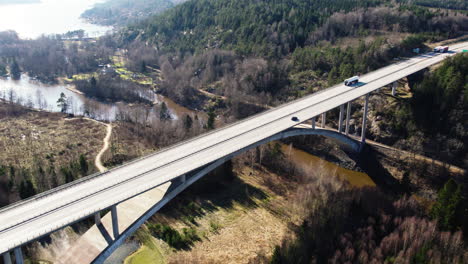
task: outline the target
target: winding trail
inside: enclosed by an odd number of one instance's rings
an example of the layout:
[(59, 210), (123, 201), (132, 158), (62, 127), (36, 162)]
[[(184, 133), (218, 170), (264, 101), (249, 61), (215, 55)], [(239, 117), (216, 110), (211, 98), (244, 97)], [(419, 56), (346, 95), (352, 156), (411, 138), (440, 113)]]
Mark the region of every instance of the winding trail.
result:
[(105, 125), (107, 133), (104, 139), (103, 138), (104, 145), (96, 157), (95, 161), (95, 165), (97, 168), (101, 173), (106, 171), (108, 169), (102, 165), (102, 155), (108, 150), (109, 146), (110, 138), (112, 134), (112, 128), (113, 130), (112, 124), (108, 124), (104, 123), (94, 120), (95, 121)]
[[(85, 117), (80, 117), (84, 119), (98, 123), (102, 125), (106, 126), (106, 130), (107, 132), (105, 137), (103, 140), (104, 145), (100, 151), (97, 155), (95, 159), (95, 165), (96, 167), (101, 173), (106, 171), (108, 169), (102, 165), (102, 156), (109, 148), (110, 142), (110, 138), (112, 134), (113, 127), (111, 123), (106, 123), (93, 119)], [(69, 118), (71, 119), (65, 119), (66, 121), (70, 121), (75, 120), (80, 118)]]

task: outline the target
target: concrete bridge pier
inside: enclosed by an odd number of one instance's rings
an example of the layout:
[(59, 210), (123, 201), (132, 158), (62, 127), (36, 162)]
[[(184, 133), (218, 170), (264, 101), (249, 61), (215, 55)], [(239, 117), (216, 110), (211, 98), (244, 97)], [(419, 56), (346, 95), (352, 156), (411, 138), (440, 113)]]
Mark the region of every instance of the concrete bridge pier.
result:
[(396, 80), (394, 83), (393, 81), (392, 88), (392, 96), (395, 96), (396, 94), (396, 90), (398, 83)]
[(322, 128), (325, 128), (326, 122), (326, 112), (324, 113), (322, 113), (322, 117), (321, 124)]
[(351, 102), (348, 102), (347, 105), (346, 121), (346, 125), (345, 132), (346, 136), (350, 135), (349, 134), (349, 126), (351, 110)]
[(341, 133), (343, 132), (343, 127), (344, 111), (344, 105), (340, 105), (339, 121), (338, 128), (338, 132)]
[(4, 264), (12, 264), (12, 262), (11, 257), (9, 252), (6, 252), (2, 254), (3, 258), (3, 260)]
[(95, 222), (96, 225), (100, 225), (102, 224), (100, 212), (96, 212), (94, 216)]
[(368, 110), (368, 103), (370, 94), (367, 94), (365, 97), (365, 101), (363, 113), (362, 131), (361, 132), (361, 143), (364, 144), (365, 142), (367, 120)]
[(185, 174), (181, 176), (180, 175), (180, 179), (181, 183), (185, 183), (186, 181), (186, 175)]
[(111, 207), (111, 212), (112, 224), (114, 240), (116, 240), (119, 236), (118, 218), (117, 211), (117, 204)]
[(316, 127), (316, 117), (313, 117), (312, 120), (312, 129), (315, 129)]
[(24, 261), (22, 252), (21, 247), (18, 247), (14, 249), (15, 258), (16, 262), (16, 264), (24, 264)]

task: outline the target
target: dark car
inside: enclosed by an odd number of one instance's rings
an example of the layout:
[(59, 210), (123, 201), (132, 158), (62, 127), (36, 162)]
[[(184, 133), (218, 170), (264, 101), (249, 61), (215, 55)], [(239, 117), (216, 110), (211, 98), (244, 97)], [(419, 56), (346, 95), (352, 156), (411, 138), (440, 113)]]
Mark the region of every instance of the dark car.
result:
[(294, 116), (290, 119), (293, 121), (297, 122), (300, 120), (295, 116)]

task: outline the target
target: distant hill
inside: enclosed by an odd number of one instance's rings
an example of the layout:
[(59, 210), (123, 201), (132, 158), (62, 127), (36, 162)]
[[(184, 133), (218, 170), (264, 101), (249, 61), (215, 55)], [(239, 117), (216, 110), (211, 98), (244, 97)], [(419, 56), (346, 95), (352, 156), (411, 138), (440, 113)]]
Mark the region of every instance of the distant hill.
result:
[(82, 14), (82, 17), (96, 24), (107, 25), (124, 25), (135, 22), (155, 14), (158, 14), (174, 6), (179, 2), (183, 2), (181, 0), (177, 1), (165, 0), (108, 0), (107, 2), (96, 4), (93, 8), (86, 11)]
[[(357, 36), (362, 37), (372, 32), (385, 31), (408, 33), (418, 33), (435, 32), (452, 34), (456, 30), (465, 28), (466, 16), (454, 15), (449, 19), (446, 11), (431, 10), (414, 4), (409, 0), (364, 0), (360, 1), (350, 0), (255, 0), (190, 0), (166, 11), (162, 14), (146, 19), (122, 32), (122, 39), (129, 42), (137, 38), (152, 42), (162, 51), (198, 52), (215, 48), (233, 50), (241, 54), (253, 54), (271, 57), (278, 57), (289, 54), (297, 48), (321, 40), (333, 41), (336, 37)], [(447, 0), (418, 0), (422, 4), (427, 2), (434, 6), (441, 6), (447, 4), (464, 6), (467, 1)]]
[(284, 0), (280, 1), (262, 0), (253, 1), (249, 0), (190, 0), (171, 9), (158, 16), (155, 16), (129, 28), (127, 33), (129, 38), (139, 36), (145, 39), (161, 44), (163, 49), (167, 48), (184, 51), (192, 51), (215, 47), (239, 49), (247, 53), (253, 52), (258, 53), (269, 53), (267, 43), (276, 43), (281, 44), (281, 48), (289, 51), (304, 44), (308, 35), (312, 31), (332, 14), (339, 11), (351, 11), (357, 8), (370, 7), (380, 5), (382, 0), (364, 0), (360, 1), (350, 0)]

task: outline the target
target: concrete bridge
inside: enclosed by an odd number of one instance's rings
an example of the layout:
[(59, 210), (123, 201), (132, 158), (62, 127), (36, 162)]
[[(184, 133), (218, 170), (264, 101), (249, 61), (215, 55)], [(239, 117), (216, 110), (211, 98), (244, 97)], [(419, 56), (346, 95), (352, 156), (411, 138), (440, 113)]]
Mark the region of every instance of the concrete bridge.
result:
[[(103, 173), (90, 176), (0, 209), (0, 251), (6, 264), (12, 263), (10, 251), (14, 252), (16, 263), (23, 263), (21, 246), (90, 216), (95, 216), (96, 225), (103, 236), (105, 243), (84, 262), (101, 263), (128, 237), (152, 215), (182, 191), (209, 172), (233, 157), (247, 150), (271, 141), (298, 135), (321, 135), (333, 137), (349, 145), (355, 150), (359, 150), (365, 142), (369, 94), (390, 84), (395, 94), (396, 81), (430, 66), (436, 64), (468, 47), (468, 41), (452, 46), (450, 53), (429, 53), (396, 63), (360, 77), (361, 83), (353, 87), (338, 85), (273, 109), (176, 145)], [(352, 101), (364, 96), (362, 133), (360, 142), (348, 137)], [(128, 217), (125, 225), (121, 224), (123, 216), (118, 213), (126, 203), (160, 189), (159, 197), (152, 206), (145, 207)], [(336, 108), (340, 108), (338, 132), (318, 128), (318, 120), (324, 128), (326, 123), (326, 112)], [(110, 209), (108, 220), (101, 218), (100, 212)], [(306, 129), (302, 123), (312, 121)]]

